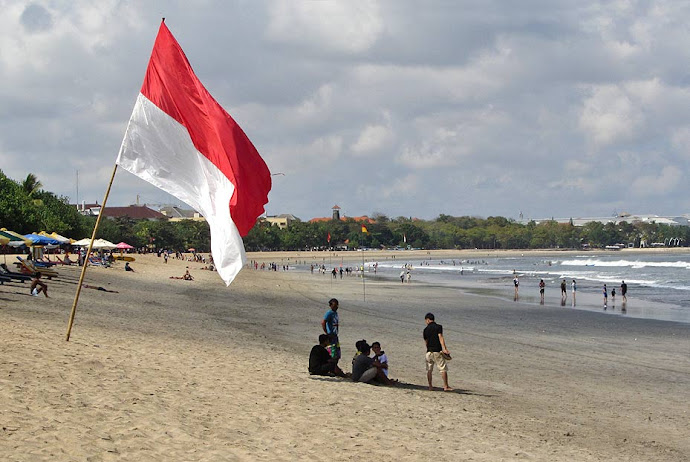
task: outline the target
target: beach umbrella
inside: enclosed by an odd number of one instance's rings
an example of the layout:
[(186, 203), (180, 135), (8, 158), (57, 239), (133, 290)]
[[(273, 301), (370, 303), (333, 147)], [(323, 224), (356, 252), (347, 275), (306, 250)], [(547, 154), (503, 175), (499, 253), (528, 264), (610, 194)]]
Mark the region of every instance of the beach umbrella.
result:
[(59, 245), (61, 242), (51, 237), (44, 236), (39, 234), (31, 233), (33, 234), (28, 234), (23, 237), (31, 241), (33, 245)]
[(98, 239), (94, 240), (93, 249), (111, 250), (116, 248), (116, 244), (113, 243), (104, 239)]
[(71, 245), (73, 246), (84, 247), (88, 246), (91, 240), (89, 238), (85, 238), (80, 240), (79, 240), (72, 243)]
[(0, 235), (1, 235), (10, 239), (9, 245), (14, 247), (18, 247), (22, 245), (30, 246), (32, 242), (28, 239), (27, 239), (22, 235), (6, 229), (5, 227), (0, 230)]
[(55, 232), (49, 234), (44, 231), (39, 232), (41, 233), (37, 233), (40, 235), (55, 239), (55, 240), (59, 241), (61, 245), (64, 244), (69, 244), (72, 240), (68, 238), (60, 235)]
[(121, 243), (116, 244), (116, 248), (119, 249), (123, 250), (124, 249), (134, 249), (134, 247), (124, 242), (119, 242)]
[(7, 245), (10, 241), (11, 240), (7, 237), (0, 235), (0, 245)]

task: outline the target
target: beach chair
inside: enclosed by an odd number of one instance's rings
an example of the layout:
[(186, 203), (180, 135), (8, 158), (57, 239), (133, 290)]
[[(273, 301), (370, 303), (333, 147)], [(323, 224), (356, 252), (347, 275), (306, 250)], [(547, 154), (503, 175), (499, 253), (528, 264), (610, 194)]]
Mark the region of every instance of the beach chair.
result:
[(32, 277), (25, 274), (13, 272), (8, 269), (5, 263), (0, 264), (0, 276), (21, 282), (30, 281)]
[(70, 265), (75, 264), (71, 261), (67, 262), (61, 259), (60, 258), (59, 256), (55, 255), (56, 261), (53, 262), (53, 264), (60, 265)]
[(12, 280), (11, 278), (1, 275), (0, 276), (0, 284), (3, 285), (4, 285), (5, 282), (11, 282)]
[(38, 272), (50, 279), (54, 277), (58, 277), (59, 273), (55, 270), (48, 268), (42, 268), (38, 267), (31, 261), (22, 259), (20, 256), (15, 257), (18, 259), (21, 265), (21, 272), (29, 275), (34, 276)]
[(89, 264), (93, 266), (110, 267), (110, 263), (106, 260), (99, 257), (90, 257), (89, 260)]

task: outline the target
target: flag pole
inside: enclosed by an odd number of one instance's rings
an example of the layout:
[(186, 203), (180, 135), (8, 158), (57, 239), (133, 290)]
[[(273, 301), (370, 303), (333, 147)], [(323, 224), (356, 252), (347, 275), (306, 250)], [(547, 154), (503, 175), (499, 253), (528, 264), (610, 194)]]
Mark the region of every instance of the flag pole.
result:
[[(364, 249), (362, 245), (360, 245), (362, 248), (362, 265), (361, 269), (362, 269), (361, 273), (363, 286), (363, 301), (366, 302), (365, 278), (364, 271)], [(362, 244), (364, 240), (364, 228), (363, 228), (361, 233), (362, 237)]]
[(69, 341), (78, 302), (82, 286), (89, 260), (89, 257), (92, 251), (94, 241), (107, 201), (114, 179), (118, 166), (116, 162), (102, 203), (101, 209), (99, 213), (94, 227), (89, 245), (84, 260), (80, 277), (75, 295), (74, 301), (72, 306), (65, 340)]

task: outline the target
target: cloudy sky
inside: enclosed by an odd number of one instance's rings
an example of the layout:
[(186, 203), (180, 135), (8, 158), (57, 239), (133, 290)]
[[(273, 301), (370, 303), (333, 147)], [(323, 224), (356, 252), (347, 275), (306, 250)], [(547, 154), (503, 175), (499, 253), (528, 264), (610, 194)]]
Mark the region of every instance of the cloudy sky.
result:
[[(384, 0), (328, 1), (192, 0), (174, 1), (0, 0), (0, 170), (15, 180), (34, 172), (47, 190), (75, 199), (83, 200), (101, 202), (163, 15), (201, 80), (250, 137), (274, 174), (268, 214), (291, 213), (303, 219), (330, 215), (331, 206), (338, 203), (345, 215), (381, 214), (435, 219), (439, 214), (518, 217), (521, 211), (526, 218), (604, 216), (619, 212), (671, 215), (690, 212), (690, 190), (686, 176), (690, 159), (690, 4), (664, 1), (430, 1)], [(175, 199), (121, 169), (116, 177), (109, 205), (127, 205), (135, 202), (170, 203)]]

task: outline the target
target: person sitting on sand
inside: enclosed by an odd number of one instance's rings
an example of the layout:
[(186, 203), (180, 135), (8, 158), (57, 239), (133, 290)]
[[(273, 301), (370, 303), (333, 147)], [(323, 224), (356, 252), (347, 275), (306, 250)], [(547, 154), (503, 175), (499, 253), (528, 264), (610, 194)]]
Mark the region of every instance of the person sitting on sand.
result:
[(131, 272), (135, 272), (134, 269), (130, 266), (129, 262), (125, 262), (125, 268), (124, 266), (125, 271)]
[(309, 366), (308, 368), (310, 375), (335, 376), (345, 377), (344, 373), (337, 365), (335, 360), (331, 356), (326, 347), (330, 342), (330, 336), (326, 334), (321, 334), (318, 339), (320, 343), (312, 348), (309, 358)]
[(171, 276), (170, 279), (179, 279), (191, 281), (193, 280), (193, 278), (189, 272), (188, 268), (185, 273), (182, 277)]
[(352, 376), (353, 382), (370, 383), (375, 382), (387, 385), (393, 385), (396, 383), (384, 375), (382, 364), (373, 358), (369, 357), (372, 348), (366, 343), (361, 346), (361, 354), (357, 356), (353, 365)]
[(66, 252), (63, 259), (63, 263), (69, 265), (76, 263), (72, 261), (71, 261), (69, 257), (69, 252)]
[(367, 345), (367, 341), (363, 339), (361, 340), (360, 340), (355, 343), (356, 351), (356, 352), (352, 359), (352, 364), (354, 367), (354, 364), (358, 356), (362, 354), (362, 349), (363, 345)]
[(381, 348), (380, 342), (377, 341), (372, 343), (371, 348), (374, 354), (373, 359), (381, 364), (384, 373), (388, 378), (388, 359), (386, 354)]
[(47, 299), (49, 297), (47, 293), (48, 288), (47, 284), (41, 281), (41, 276), (42, 276), (41, 272), (36, 272), (35, 276), (31, 283), (30, 290), (31, 295), (36, 296), (42, 291)]

